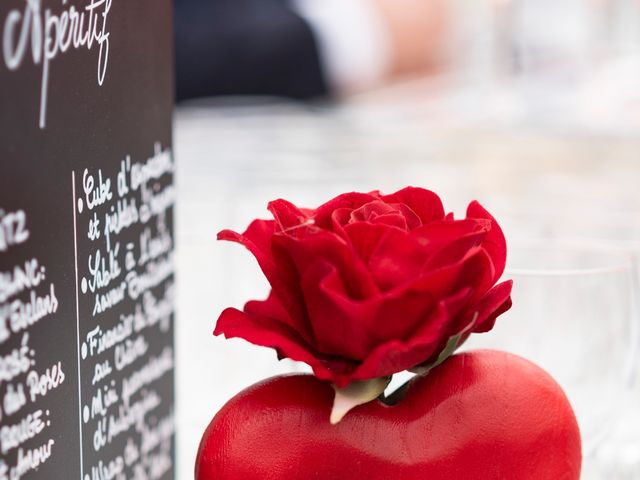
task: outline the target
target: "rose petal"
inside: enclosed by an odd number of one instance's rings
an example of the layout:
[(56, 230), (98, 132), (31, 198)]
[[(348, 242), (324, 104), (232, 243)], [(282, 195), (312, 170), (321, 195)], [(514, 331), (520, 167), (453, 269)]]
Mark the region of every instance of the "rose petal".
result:
[(332, 226), (332, 214), (336, 209), (347, 208), (351, 210), (356, 209), (367, 203), (377, 200), (379, 196), (376, 192), (368, 193), (351, 192), (349, 193), (342, 194), (330, 200), (316, 209), (313, 217), (316, 225), (321, 228), (328, 230), (330, 230)]
[[(319, 349), (324, 353), (362, 359), (375, 347), (393, 338), (404, 339), (418, 329), (428, 316), (434, 307), (436, 299), (447, 298), (458, 293), (462, 287), (457, 283), (461, 272), (474, 254), (469, 252), (468, 257), (457, 263), (429, 273), (392, 291), (364, 300), (354, 300), (345, 293), (340, 277), (334, 267), (325, 263), (320, 263), (307, 270), (305, 276), (302, 280), (305, 303), (309, 312), (310, 322)], [(487, 255), (478, 249), (475, 254)], [(452, 318), (459, 313), (450, 311)]]
[(444, 218), (444, 210), (440, 197), (432, 191), (420, 188), (412, 187), (407, 187), (392, 194), (381, 196), (382, 200), (389, 203), (399, 203), (407, 206), (420, 218), (423, 225), (436, 220), (440, 220)]
[(382, 291), (387, 291), (410, 280), (419, 276), (429, 256), (429, 250), (415, 237), (411, 233), (390, 227), (378, 242), (375, 249), (369, 258), (368, 267), (377, 284)]
[[(457, 278), (464, 262), (477, 253), (482, 247), (471, 247), (462, 252), (462, 257), (456, 259), (452, 258), (442, 266), (436, 266), (430, 269), (424, 269), (416, 276), (410, 276), (406, 282), (402, 282), (392, 288), (384, 292), (384, 296), (396, 294), (395, 290), (404, 291), (409, 288), (428, 290), (437, 297), (450, 294), (452, 284)], [(371, 256), (378, 247), (378, 245), (387, 233), (389, 227), (368, 223), (357, 223), (346, 226), (345, 231), (353, 248), (362, 260), (367, 264), (371, 263)]]
[(380, 292), (371, 274), (357, 255), (344, 239), (333, 233), (320, 230), (301, 239), (297, 239), (289, 236), (277, 235), (273, 236), (273, 244), (274, 256), (278, 258), (289, 258), (301, 278), (311, 263), (321, 260), (335, 266), (340, 275), (347, 292), (352, 298), (359, 299), (369, 298)]
[(276, 222), (264, 220), (254, 220), (243, 234), (240, 234), (231, 230), (223, 230), (218, 233), (217, 239), (238, 243), (242, 245), (250, 251), (256, 259), (261, 269), (270, 283), (273, 282), (277, 284), (281, 282), (280, 273), (275, 265), (270, 245)]
[(425, 320), (421, 329), (413, 334), (408, 340), (392, 340), (381, 345), (371, 352), (367, 358), (353, 373), (350, 378), (358, 380), (381, 377), (411, 368), (424, 362), (433, 357), (437, 357), (444, 336), (446, 336), (447, 322), (451, 311), (456, 311), (463, 305), (469, 292), (464, 291), (453, 297), (438, 304), (429, 318)]
[(250, 315), (233, 308), (227, 308), (221, 314), (217, 322), (214, 335), (224, 334), (225, 338), (241, 338), (255, 345), (272, 348), (276, 350), (279, 356), (306, 363), (311, 366), (316, 377), (326, 380), (333, 380), (334, 374), (324, 366), (317, 352), (303, 341), (295, 330), (273, 319), (256, 315)]
[(242, 235), (230, 230), (224, 230), (218, 233), (218, 239), (236, 242), (241, 244), (253, 254), (271, 286), (274, 293), (279, 299), (283, 306), (297, 318), (304, 316), (304, 306), (301, 302), (298, 285), (298, 276), (293, 266), (287, 263), (286, 259), (277, 258), (272, 251), (271, 244), (276, 225), (274, 221), (260, 220), (254, 220)]
[(315, 339), (305, 310), (302, 314), (286, 309), (272, 290), (266, 300), (255, 300), (247, 302), (242, 310), (247, 314), (270, 318), (278, 321), (295, 330), (304, 340), (308, 345), (314, 345)]
[(416, 229), (422, 225), (422, 221), (420, 218), (411, 208), (404, 204), (400, 203), (393, 203), (392, 206), (396, 209), (400, 211), (405, 220), (407, 229), (410, 230)]
[(285, 232), (289, 232), (299, 227), (309, 226), (309, 217), (300, 209), (288, 201), (281, 199), (279, 199), (268, 203), (268, 209), (274, 217), (279, 228), (277, 231), (278, 233)]
[(350, 218), (350, 223), (361, 222), (369, 222), (377, 217), (377, 216), (392, 213), (398, 213), (398, 210), (384, 202), (377, 200), (365, 204), (358, 208), (351, 211)]
[(489, 289), (494, 285), (494, 269), (492, 261), (489, 255), (485, 249), (480, 247), (475, 254), (466, 261), (463, 268), (460, 273), (459, 285), (473, 288), (473, 294), (471, 300), (474, 303), (484, 296)]
[[(272, 267), (272, 260), (270, 244), (271, 238), (275, 231), (275, 222), (270, 220), (254, 220), (243, 234), (230, 230), (222, 230), (217, 235), (217, 239), (239, 243), (245, 246), (256, 258), (261, 267), (265, 266), (268, 269)], [(264, 272), (266, 276), (268, 272)]]
[(434, 269), (425, 270), (418, 277), (414, 278), (390, 291), (385, 292), (385, 295), (397, 295), (397, 292), (402, 292), (411, 289), (426, 292), (436, 298), (445, 298), (455, 292), (467, 287), (463, 280), (465, 269), (469, 268), (468, 264), (473, 261), (474, 256), (481, 254), (482, 250), (481, 247), (475, 247), (468, 250), (463, 257), (456, 261)]
[(331, 216), (332, 227), (334, 232), (342, 237), (346, 239), (344, 227), (349, 224), (349, 220), (351, 215), (352, 209), (348, 208), (339, 208), (334, 211)]
[(344, 229), (344, 235), (351, 245), (354, 250), (362, 260), (366, 266), (369, 264), (371, 256), (378, 246), (380, 242), (389, 229), (388, 225), (369, 223), (364, 222), (362, 223), (355, 223), (346, 225)]
[(387, 225), (388, 226), (398, 228), (402, 230), (407, 231), (408, 227), (405, 217), (398, 213), (390, 213), (376, 216), (371, 219), (371, 223)]
[(488, 292), (479, 303), (475, 309), (478, 313), (478, 317), (472, 331), (476, 333), (486, 332), (492, 329), (498, 316), (510, 309), (512, 303), (511, 299), (511, 295), (513, 283), (511, 279), (497, 285)]
[(397, 227), (403, 230), (407, 230), (407, 222), (400, 210), (395, 208), (392, 206), (381, 201), (375, 201), (366, 204), (359, 208), (351, 212), (350, 216), (349, 223), (357, 223), (362, 222), (375, 223), (379, 223)]
[(487, 219), (491, 221), (491, 227), (488, 232), (483, 241), (483, 246), (488, 252), (492, 260), (495, 269), (494, 276), (494, 281), (497, 281), (503, 274), (506, 263), (506, 241), (502, 230), (497, 222), (491, 214), (486, 210), (476, 201), (470, 203), (467, 209), (467, 218), (482, 219)]
[(429, 250), (429, 260), (423, 266), (424, 271), (458, 261), (471, 249), (481, 244), (490, 227), (490, 222), (466, 219), (464, 220), (434, 222), (414, 230), (412, 234), (420, 244)]
[(369, 327), (372, 331), (372, 345), (377, 346), (391, 339), (406, 339), (410, 332), (414, 331), (428, 320), (437, 302), (436, 298), (427, 290), (421, 290), (410, 288), (394, 295), (385, 295), (373, 323)]
[(330, 356), (339, 356), (355, 360), (361, 360), (365, 358), (372, 346), (371, 341), (370, 320), (377, 312), (377, 302), (356, 302), (349, 299), (339, 273), (334, 266), (324, 261), (317, 261), (307, 269), (301, 280), (302, 290), (314, 337), (316, 349)]
[[(439, 342), (430, 356), (423, 359), (421, 363), (434, 361), (440, 353), (446, 346), (449, 339), (453, 336), (458, 334), (469, 325), (469, 320), (454, 327), (452, 320), (466, 317), (465, 311), (473, 294), (473, 289), (468, 287), (460, 289), (453, 293), (442, 298), (434, 309), (434, 313), (414, 330), (407, 333), (405, 340), (408, 344), (414, 340), (437, 335), (439, 339)], [(448, 320), (438, 322), (434, 319), (442, 318), (437, 315), (443, 315)]]

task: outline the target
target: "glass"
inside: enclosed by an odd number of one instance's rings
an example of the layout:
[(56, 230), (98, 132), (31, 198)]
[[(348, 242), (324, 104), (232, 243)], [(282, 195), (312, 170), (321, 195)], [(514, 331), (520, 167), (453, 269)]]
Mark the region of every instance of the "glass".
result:
[(583, 440), (583, 479), (618, 479), (613, 475), (615, 459), (601, 455), (613, 444), (615, 427), (621, 424), (631, 397), (635, 363), (637, 331), (633, 262), (629, 254), (588, 243), (566, 243), (549, 240), (510, 244), (508, 267), (504, 277), (514, 279), (513, 308), (499, 319), (493, 331), (485, 335), (472, 336), (465, 348), (494, 348), (511, 352), (531, 360), (549, 372), (565, 390), (575, 410)]

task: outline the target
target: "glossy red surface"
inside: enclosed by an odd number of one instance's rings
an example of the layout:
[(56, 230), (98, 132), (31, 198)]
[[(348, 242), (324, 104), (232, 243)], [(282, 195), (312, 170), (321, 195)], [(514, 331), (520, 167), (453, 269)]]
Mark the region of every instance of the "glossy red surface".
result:
[(392, 407), (375, 401), (353, 409), (338, 425), (332, 426), (328, 420), (334, 392), (328, 384), (304, 375), (275, 377), (248, 388), (229, 401), (211, 422), (203, 437), (197, 459), (195, 475), (197, 480), (308, 480), (315, 479), (338, 480), (370, 479), (391, 480), (489, 479), (522, 480), (578, 480), (580, 475), (581, 457), (580, 437), (574, 414), (563, 392), (551, 377), (535, 365), (517, 356), (496, 351), (478, 351), (454, 356), (425, 377), (416, 377), (411, 383), (404, 398)]

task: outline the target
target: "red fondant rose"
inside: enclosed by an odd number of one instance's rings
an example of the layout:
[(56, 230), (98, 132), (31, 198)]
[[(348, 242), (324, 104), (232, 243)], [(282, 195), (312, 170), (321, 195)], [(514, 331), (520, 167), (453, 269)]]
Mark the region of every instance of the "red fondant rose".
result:
[(217, 238), (242, 243), (255, 256), (273, 289), (265, 301), (249, 301), (242, 311), (229, 307), (219, 317), (215, 332), (230, 337), (241, 337), (255, 344), (275, 348), (279, 356), (305, 362), (311, 366), (316, 376), (343, 387), (352, 381), (382, 377), (420, 365), (434, 363), (453, 337), (491, 330), (497, 316), (510, 308), (511, 281), (495, 285), (504, 270), (506, 255), (505, 239), (499, 225), (477, 201), (470, 204), (465, 219), (455, 221), (452, 214), (445, 215), (441, 201), (433, 192), (418, 188), (406, 188), (390, 195), (382, 195), (378, 192), (342, 194), (314, 210), (299, 208), (284, 200), (272, 201), (268, 207), (276, 220), (255, 220), (242, 235), (228, 230), (220, 232)]

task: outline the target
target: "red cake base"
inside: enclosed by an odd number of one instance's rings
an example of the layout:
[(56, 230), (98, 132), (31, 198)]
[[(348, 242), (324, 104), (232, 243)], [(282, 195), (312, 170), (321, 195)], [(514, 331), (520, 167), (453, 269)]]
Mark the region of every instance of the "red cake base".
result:
[(391, 407), (376, 400), (355, 408), (337, 425), (330, 425), (329, 418), (334, 392), (329, 384), (307, 375), (275, 377), (248, 388), (229, 401), (210, 423), (202, 439), (195, 468), (195, 480), (351, 480), (364, 479), (395, 480), (468, 480), (579, 480), (581, 464), (581, 442), (575, 416), (562, 390), (546, 372), (520, 357), (498, 351), (478, 351), (454, 356), (425, 376), (413, 378), (403, 398)]

